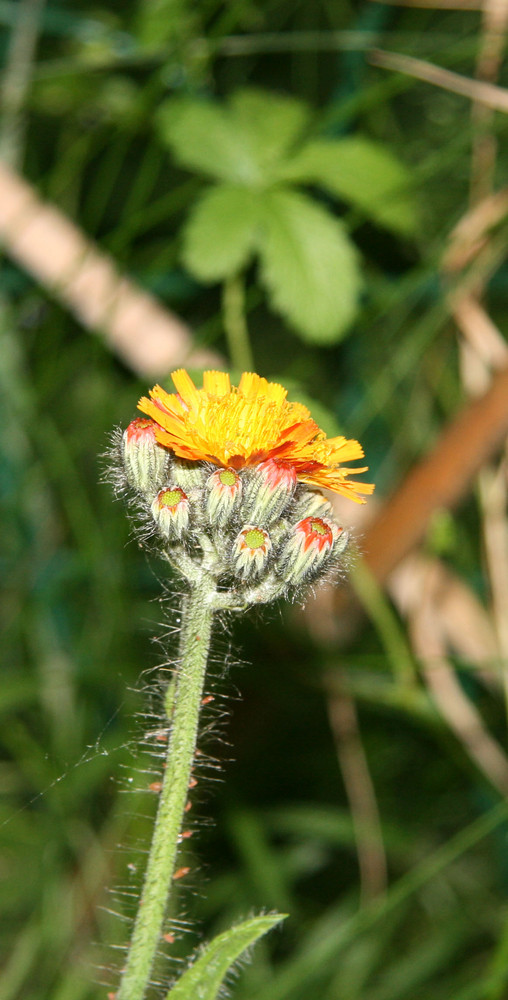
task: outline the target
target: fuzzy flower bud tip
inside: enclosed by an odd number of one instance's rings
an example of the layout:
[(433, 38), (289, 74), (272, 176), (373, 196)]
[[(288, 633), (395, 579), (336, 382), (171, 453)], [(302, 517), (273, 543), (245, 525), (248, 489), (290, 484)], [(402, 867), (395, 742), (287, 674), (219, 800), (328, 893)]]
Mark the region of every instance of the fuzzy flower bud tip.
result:
[(159, 491), (151, 506), (153, 517), (161, 534), (168, 540), (179, 540), (186, 534), (189, 524), (189, 499), (181, 488), (177, 486), (172, 486)]
[(268, 459), (252, 470), (244, 495), (242, 506), (242, 512), (245, 517), (260, 525), (268, 526), (278, 519), (294, 494), (297, 481), (296, 471), (291, 465)]
[(333, 554), (338, 557), (345, 549), (348, 541), (348, 534), (333, 521), (315, 517), (307, 517), (296, 524), (282, 551), (279, 562), (280, 570), (285, 579), (290, 583), (299, 584), (320, 574)]
[(168, 451), (158, 443), (156, 437), (156, 425), (151, 419), (143, 418), (137, 418), (129, 424), (122, 437), (122, 454), (126, 478), (130, 486), (144, 494), (154, 494), (163, 483), (168, 460)]
[(236, 574), (245, 580), (258, 576), (265, 568), (272, 546), (271, 540), (268, 532), (259, 527), (251, 525), (246, 525), (237, 536), (233, 548), (233, 563)]
[(242, 481), (235, 469), (225, 468), (216, 471), (209, 476), (206, 484), (208, 492), (206, 503), (207, 515), (210, 523), (218, 527), (225, 527), (230, 520), (241, 499), (242, 493)]

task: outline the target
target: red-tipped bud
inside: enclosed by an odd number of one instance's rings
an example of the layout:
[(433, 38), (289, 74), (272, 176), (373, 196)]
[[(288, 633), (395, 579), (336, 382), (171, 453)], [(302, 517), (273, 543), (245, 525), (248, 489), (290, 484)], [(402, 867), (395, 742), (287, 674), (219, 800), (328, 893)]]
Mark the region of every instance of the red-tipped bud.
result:
[(128, 483), (143, 494), (153, 496), (164, 482), (169, 461), (168, 451), (156, 441), (154, 421), (147, 418), (137, 418), (130, 423), (124, 432), (122, 440), (122, 452), (125, 472)]
[(244, 580), (252, 579), (260, 574), (265, 566), (272, 548), (272, 543), (267, 531), (259, 527), (247, 524), (239, 533), (234, 543), (232, 553), (235, 572)]
[(189, 525), (189, 501), (187, 496), (179, 486), (171, 486), (159, 491), (151, 506), (152, 514), (161, 534), (168, 540), (179, 540), (185, 535)]
[(318, 576), (328, 562), (333, 552), (337, 554), (346, 548), (349, 536), (331, 520), (325, 520), (321, 518), (311, 516), (303, 519), (296, 524), (280, 555), (279, 563), (280, 571), (288, 583), (295, 584), (301, 583), (310, 578)]
[(222, 468), (216, 470), (208, 479), (206, 485), (209, 492), (206, 502), (207, 517), (211, 524), (218, 527), (225, 527), (240, 502), (242, 491), (242, 480), (236, 471), (230, 468)]
[(296, 471), (292, 465), (272, 459), (269, 459), (248, 470), (244, 477), (244, 499), (242, 505), (242, 515), (254, 523), (264, 526), (270, 525), (278, 519), (293, 497), (297, 482)]

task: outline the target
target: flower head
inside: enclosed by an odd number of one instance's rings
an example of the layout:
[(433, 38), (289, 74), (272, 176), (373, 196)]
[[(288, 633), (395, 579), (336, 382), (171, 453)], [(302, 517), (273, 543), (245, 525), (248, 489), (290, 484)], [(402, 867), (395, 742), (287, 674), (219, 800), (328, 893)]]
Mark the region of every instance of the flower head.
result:
[(256, 465), (271, 459), (291, 467), (299, 481), (313, 486), (324, 487), (358, 502), (365, 502), (360, 494), (371, 494), (374, 488), (372, 484), (358, 484), (350, 481), (349, 475), (364, 472), (366, 468), (354, 470), (344, 469), (342, 463), (363, 458), (363, 449), (359, 443), (341, 436), (328, 438), (311, 417), (309, 410), (303, 404), (286, 401), (287, 391), (281, 386), (252, 373), (243, 373), (238, 386), (232, 386), (227, 373), (212, 371), (204, 372), (202, 389), (197, 388), (186, 371), (181, 369), (171, 374), (177, 392), (172, 395), (157, 385), (150, 392), (150, 399), (143, 397), (138, 404), (139, 409), (154, 420), (156, 440), (182, 458), (192, 461), (205, 461), (235, 470)]

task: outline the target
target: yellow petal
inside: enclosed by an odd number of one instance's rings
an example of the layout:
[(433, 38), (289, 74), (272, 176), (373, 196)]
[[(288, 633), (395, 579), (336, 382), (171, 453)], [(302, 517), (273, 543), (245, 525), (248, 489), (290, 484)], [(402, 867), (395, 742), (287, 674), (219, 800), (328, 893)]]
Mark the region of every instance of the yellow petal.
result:
[(329, 448), (329, 453), (331, 461), (351, 461), (362, 458), (365, 455), (363, 449), (359, 442), (353, 439), (347, 439), (344, 437), (339, 437), (328, 439), (326, 443)]
[(239, 393), (249, 399), (264, 398), (271, 402), (282, 404), (287, 396), (287, 390), (283, 388), (280, 384), (268, 382), (265, 378), (253, 373), (245, 372), (242, 375), (238, 388)]
[(267, 380), (262, 380), (256, 373), (244, 372), (241, 377), (238, 388), (238, 392), (248, 398), (254, 398), (258, 393), (260, 383)]
[(164, 411), (174, 414), (182, 415), (186, 412), (186, 408), (182, 406), (181, 401), (178, 396), (174, 394), (170, 394), (159, 385), (156, 385), (150, 392), (151, 399)]
[(228, 395), (231, 391), (230, 377), (228, 373), (217, 371), (205, 371), (203, 374), (203, 389), (212, 395), (222, 397)]
[(200, 390), (197, 389), (186, 370), (181, 369), (171, 373), (171, 377), (179, 395), (185, 404), (190, 409), (199, 405), (200, 395)]

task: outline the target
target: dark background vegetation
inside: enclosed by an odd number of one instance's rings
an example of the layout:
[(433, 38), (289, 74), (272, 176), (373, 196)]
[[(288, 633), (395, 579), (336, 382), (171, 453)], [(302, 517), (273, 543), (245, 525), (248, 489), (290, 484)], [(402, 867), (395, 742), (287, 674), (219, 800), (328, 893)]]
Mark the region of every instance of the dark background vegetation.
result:
[[(226, 634), (217, 636), (215, 651), (217, 737), (206, 746), (224, 765), (201, 784), (194, 807), (199, 822), (180, 908), (191, 929), (173, 944), (174, 954), (187, 955), (202, 933), (209, 936), (239, 917), (270, 907), (291, 914), (283, 929), (262, 940), (232, 990), (240, 1000), (496, 1000), (508, 996), (508, 829), (501, 806), (508, 787), (505, 745), (506, 591), (505, 478), (498, 457), (453, 511), (441, 510), (426, 527), (424, 555), (449, 572), (446, 593), (458, 585), (454, 649), (444, 649), (445, 693), (428, 681), (433, 659), (403, 611), (404, 584), (388, 595), (359, 579), (355, 585), (366, 611), (337, 613), (332, 630), (323, 597), (305, 609), (277, 607), (235, 623), (232, 652)], [(340, 339), (324, 345), (298, 335), (273, 308), (252, 265), (247, 272), (247, 319), (256, 370), (314, 398), (345, 433), (363, 441), (379, 504), (426, 453), (472, 391), (464, 374), (464, 333), (452, 316), (441, 265), (453, 228), (473, 204), (478, 130), (499, 143), (490, 184), (495, 190), (507, 183), (506, 115), (498, 111), (475, 123), (469, 98), (372, 64), (373, 47), (420, 58), (474, 80), (489, 24), (481, 10), (327, 0), (202, 0), (161, 0), (0, 3), (0, 46), (6, 81), (15, 40), (36, 25), (37, 43), (13, 102), (5, 99), (0, 124), (5, 159), (116, 260), (117, 266), (188, 323), (197, 345), (227, 357), (218, 284), (202, 284), (181, 264), (181, 230), (205, 181), (176, 163), (155, 124), (160, 103), (173, 95), (227, 99), (243, 86), (257, 86), (302, 99), (314, 108), (321, 133), (336, 138), (360, 134), (382, 144), (405, 166), (417, 221), (410, 233), (397, 234), (357, 207), (311, 192), (336, 217), (342, 219), (360, 254), (364, 287), (356, 317)], [(142, 715), (153, 702), (153, 672), (163, 655), (151, 641), (178, 601), (161, 610), (158, 567), (133, 543), (124, 511), (100, 478), (110, 428), (128, 423), (152, 378), (127, 366), (100, 333), (84, 329), (59, 298), (14, 261), (7, 244), (0, 272), (2, 622), (0, 876), (0, 929), (4, 958), (0, 976), (1, 1000), (87, 1000), (106, 996), (118, 954), (104, 945), (125, 943), (129, 926), (108, 911), (129, 915), (156, 800), (147, 789), (157, 765), (136, 748), (152, 721)], [(479, 289), (502, 344), (508, 294), (503, 217), (497, 220), (495, 260)], [(497, 562), (485, 541), (494, 516), (488, 490), (496, 483)], [(464, 703), (473, 712), (475, 738), (459, 713)], [(488, 387), (490, 363), (480, 352), (479, 365)], [(500, 62), (497, 84), (502, 88), (507, 72)], [(361, 508), (347, 509), (353, 526)], [(224, 654), (233, 665), (223, 677)]]

